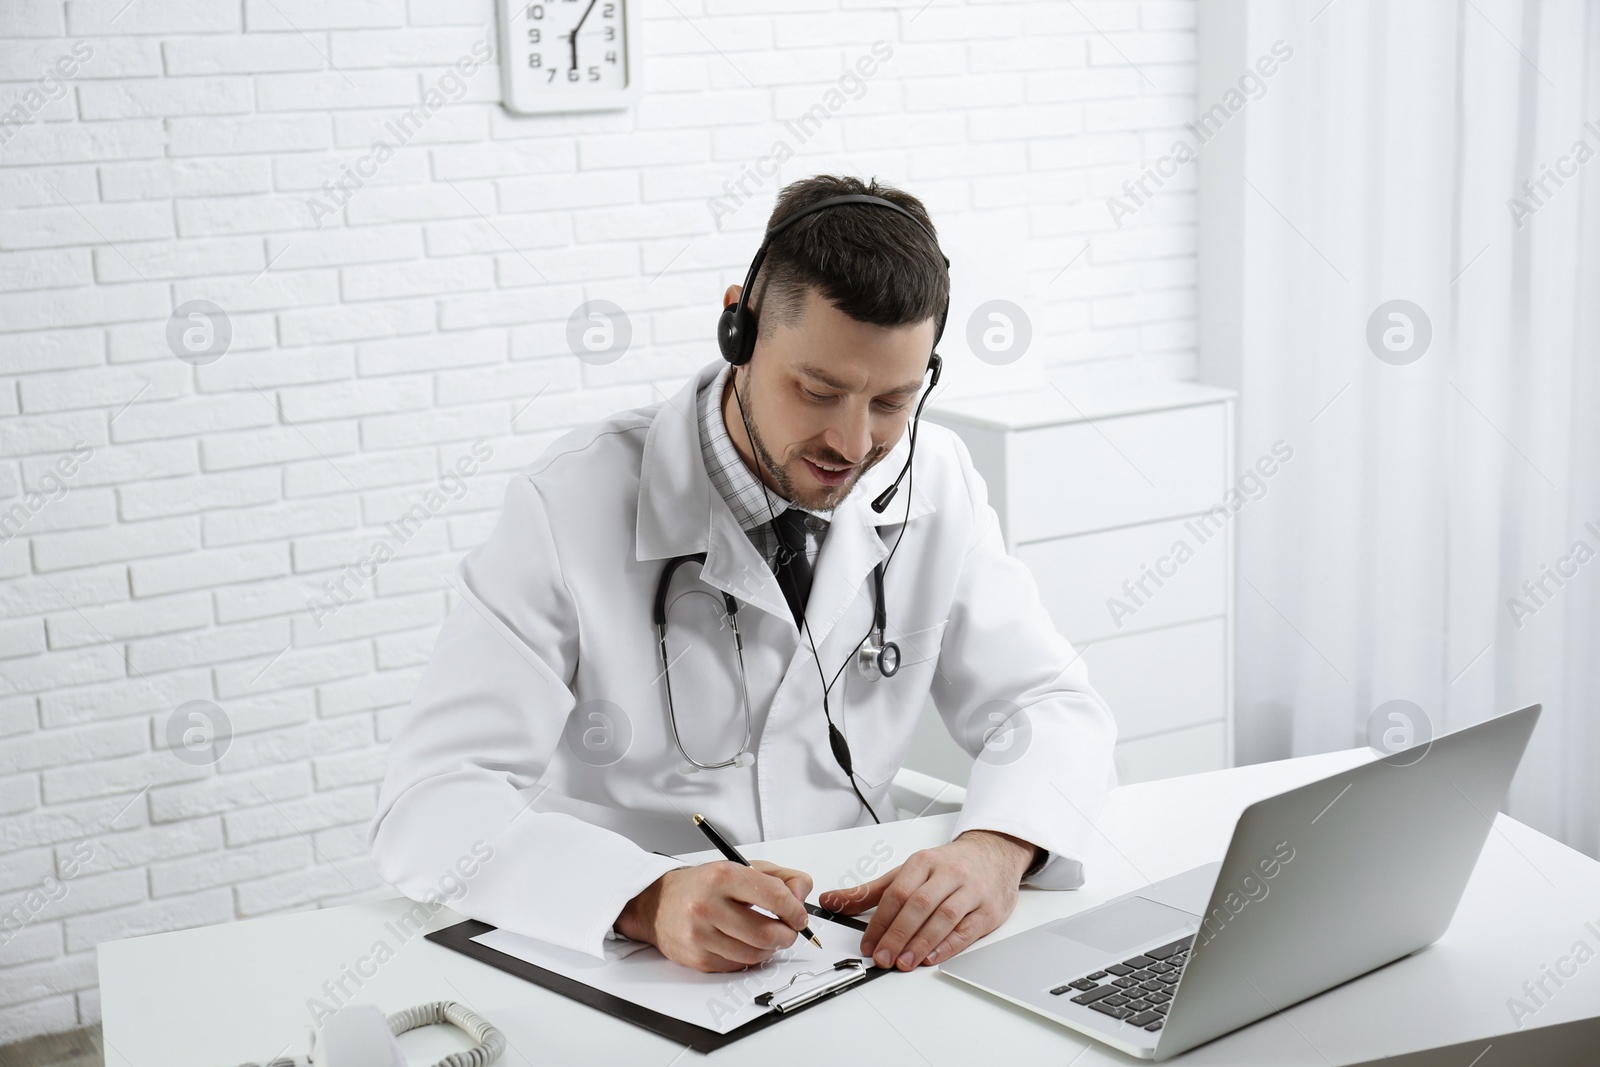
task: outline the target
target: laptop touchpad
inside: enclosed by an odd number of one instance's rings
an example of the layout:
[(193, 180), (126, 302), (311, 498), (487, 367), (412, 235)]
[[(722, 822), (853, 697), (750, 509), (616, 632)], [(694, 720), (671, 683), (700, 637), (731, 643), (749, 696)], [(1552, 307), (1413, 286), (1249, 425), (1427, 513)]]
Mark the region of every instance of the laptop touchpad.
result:
[(1195, 932), (1199, 925), (1199, 916), (1140, 897), (1131, 897), (1125, 900), (1085, 915), (1069, 917), (1047, 927), (1051, 932), (1103, 952), (1114, 953), (1130, 951), (1155, 939), (1168, 936), (1172, 939)]

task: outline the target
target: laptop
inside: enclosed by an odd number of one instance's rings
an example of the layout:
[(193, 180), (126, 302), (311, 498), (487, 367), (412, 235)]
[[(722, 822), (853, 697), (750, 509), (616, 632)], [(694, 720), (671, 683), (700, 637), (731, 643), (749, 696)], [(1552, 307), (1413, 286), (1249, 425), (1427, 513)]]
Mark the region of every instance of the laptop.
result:
[(1141, 1059), (1164, 1060), (1428, 946), (1446, 931), (1540, 714), (1537, 703), (1254, 803), (1241, 812), (1225, 856), (1071, 916), (962, 953), (938, 970)]

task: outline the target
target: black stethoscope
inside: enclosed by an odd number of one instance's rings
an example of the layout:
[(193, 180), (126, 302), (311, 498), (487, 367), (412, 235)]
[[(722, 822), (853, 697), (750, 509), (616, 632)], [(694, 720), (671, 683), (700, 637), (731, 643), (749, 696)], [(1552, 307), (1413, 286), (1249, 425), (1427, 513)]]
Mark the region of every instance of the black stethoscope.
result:
[[(707, 553), (699, 552), (672, 557), (664, 566), (654, 595), (653, 610), (670, 724), (676, 745), (692, 768), (713, 769), (730, 766), (748, 766), (754, 761), (749, 752), (752, 723), (741, 632), (738, 623), (739, 602), (731, 593), (722, 592), (724, 616), (734, 640), (744, 718), (744, 737), (734, 757), (711, 763), (701, 762), (687, 752), (677, 726), (670, 679), (670, 661), (667, 648), (667, 598), (671, 579), (681, 565), (692, 562), (704, 565)], [(856, 655), (857, 667), (865, 678), (874, 681), (892, 676), (899, 670), (900, 652), (897, 643), (886, 639), (886, 611), (883, 588), (884, 564), (879, 561), (873, 572), (874, 596), (873, 628), (862, 642)]]

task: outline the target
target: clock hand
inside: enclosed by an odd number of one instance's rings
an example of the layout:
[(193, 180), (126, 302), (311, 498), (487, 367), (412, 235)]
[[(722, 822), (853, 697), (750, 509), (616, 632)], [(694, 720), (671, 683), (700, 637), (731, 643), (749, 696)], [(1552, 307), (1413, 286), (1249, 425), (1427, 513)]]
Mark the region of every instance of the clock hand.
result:
[(577, 35), (588, 15), (595, 4), (595, 0), (591, 0), (578, 21), (570, 35), (572, 62), (572, 69), (577, 70), (577, 56), (576, 41)]

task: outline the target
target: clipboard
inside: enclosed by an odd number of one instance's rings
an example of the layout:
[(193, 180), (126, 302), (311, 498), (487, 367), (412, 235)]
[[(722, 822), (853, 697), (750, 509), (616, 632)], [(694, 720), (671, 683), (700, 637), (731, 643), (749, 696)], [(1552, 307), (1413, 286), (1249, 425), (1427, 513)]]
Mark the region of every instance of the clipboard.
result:
[[(429, 940), (584, 1004), (630, 1022), (703, 1053), (709, 1053), (855, 987), (891, 972), (894, 968), (846, 968), (836, 964), (839, 975), (816, 986), (808, 984), (797, 995), (785, 996), (782, 989), (767, 990), (756, 1002), (772, 1004), (769, 1011), (725, 1033), (678, 1019), (479, 943), (471, 939), (497, 928), (480, 920), (469, 920), (423, 935)], [(814, 916), (864, 932), (868, 924), (854, 917), (837, 914), (806, 902), (806, 910)]]

